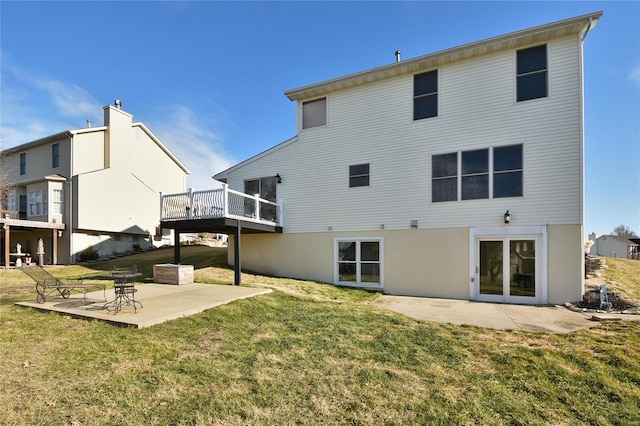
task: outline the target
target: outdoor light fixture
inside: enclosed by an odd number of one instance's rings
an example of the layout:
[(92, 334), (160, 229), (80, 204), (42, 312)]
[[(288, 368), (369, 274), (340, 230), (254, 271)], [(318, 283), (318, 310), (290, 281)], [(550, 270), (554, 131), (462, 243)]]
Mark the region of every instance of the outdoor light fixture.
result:
[(384, 229), (384, 224), (381, 224), (380, 227), (380, 229)]
[(278, 184), (282, 182), (282, 179), (280, 175), (278, 174), (280, 173), (276, 174), (275, 179), (276, 177), (276, 181)]
[(505, 224), (509, 224), (511, 220), (512, 214), (507, 210), (504, 215), (504, 222)]
[(411, 229), (417, 229), (418, 227), (418, 220), (411, 220)]

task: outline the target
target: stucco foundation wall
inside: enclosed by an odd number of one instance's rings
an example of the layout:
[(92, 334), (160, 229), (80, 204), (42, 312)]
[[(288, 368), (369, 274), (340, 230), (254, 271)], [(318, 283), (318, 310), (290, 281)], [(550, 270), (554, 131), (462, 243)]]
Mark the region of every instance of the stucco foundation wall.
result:
[[(428, 229), (368, 232), (348, 232), (281, 234), (246, 234), (241, 237), (242, 269), (269, 275), (304, 279), (330, 283), (334, 282), (334, 239), (346, 237), (382, 237), (384, 246), (383, 254), (384, 268), (384, 292), (399, 295), (407, 295), (465, 299), (469, 299), (469, 280), (467, 276), (469, 257), (468, 228), (456, 228), (454, 229)], [(229, 238), (229, 263), (234, 264), (234, 240)]]
[(548, 230), (548, 304), (561, 304), (565, 302), (577, 301), (581, 300), (584, 293), (584, 231), (582, 225), (549, 225)]

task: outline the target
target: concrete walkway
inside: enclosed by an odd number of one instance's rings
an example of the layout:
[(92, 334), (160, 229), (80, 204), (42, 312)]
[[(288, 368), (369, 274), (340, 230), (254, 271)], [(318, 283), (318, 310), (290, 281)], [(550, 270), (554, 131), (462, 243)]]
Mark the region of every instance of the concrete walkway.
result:
[(205, 310), (241, 299), (269, 293), (271, 289), (266, 289), (226, 285), (200, 284), (172, 285), (164, 284), (141, 284), (136, 286), (137, 292), (134, 298), (144, 306), (135, 312), (131, 306), (123, 306), (121, 311), (116, 314), (103, 309), (105, 295), (108, 301), (114, 300), (114, 289), (87, 293), (88, 304), (84, 304), (82, 295), (74, 294), (68, 299), (64, 299), (60, 296), (48, 298), (46, 302), (41, 304), (35, 301), (29, 302), (19, 302), (17, 305), (48, 311), (58, 312), (72, 316), (105, 321), (118, 325), (142, 328), (199, 313)]
[(384, 295), (372, 303), (416, 319), (460, 325), (466, 324), (498, 329), (513, 329), (559, 333), (565, 333), (597, 325), (599, 321), (630, 320), (640, 320), (640, 315), (600, 314), (574, 312), (562, 306), (539, 306), (517, 305), (475, 302), (460, 300)]

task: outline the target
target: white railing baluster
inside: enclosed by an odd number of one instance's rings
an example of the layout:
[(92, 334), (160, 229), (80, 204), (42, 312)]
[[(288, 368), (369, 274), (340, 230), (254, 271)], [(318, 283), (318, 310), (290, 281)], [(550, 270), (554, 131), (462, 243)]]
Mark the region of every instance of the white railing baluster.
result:
[[(160, 195), (160, 215), (161, 221), (206, 219), (211, 218), (231, 218), (251, 222), (282, 226), (283, 210), (283, 201), (273, 202), (260, 198), (258, 194), (250, 195), (230, 189), (228, 185), (223, 183), (220, 189), (201, 191), (195, 191), (191, 189), (187, 192), (175, 194)], [(261, 213), (263, 206), (274, 206), (275, 218), (269, 213), (263, 218)], [(265, 213), (270, 212), (272, 208), (266, 208)]]

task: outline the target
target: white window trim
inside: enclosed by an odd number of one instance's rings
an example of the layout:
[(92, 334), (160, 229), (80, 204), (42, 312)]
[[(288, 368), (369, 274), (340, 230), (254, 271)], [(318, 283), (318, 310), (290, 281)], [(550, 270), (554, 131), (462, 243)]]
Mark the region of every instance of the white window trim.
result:
[[(384, 289), (384, 237), (339, 237), (334, 239), (334, 284), (348, 287), (372, 289)], [(379, 242), (380, 264), (380, 283), (356, 283), (339, 281), (339, 269), (338, 267), (339, 255), (338, 242)], [(356, 248), (356, 260), (357, 264), (360, 264), (360, 245), (358, 244)]]
[(510, 238), (516, 237), (521, 238), (531, 237), (532, 238), (540, 238), (540, 245), (541, 291), (538, 303), (543, 305), (548, 303), (548, 257), (547, 230), (547, 226), (507, 226), (503, 227), (493, 227), (469, 228), (469, 290), (470, 300), (476, 300), (478, 296), (476, 292), (475, 274), (476, 260), (476, 240), (479, 238), (487, 239), (496, 238), (498, 239), (507, 237)]

